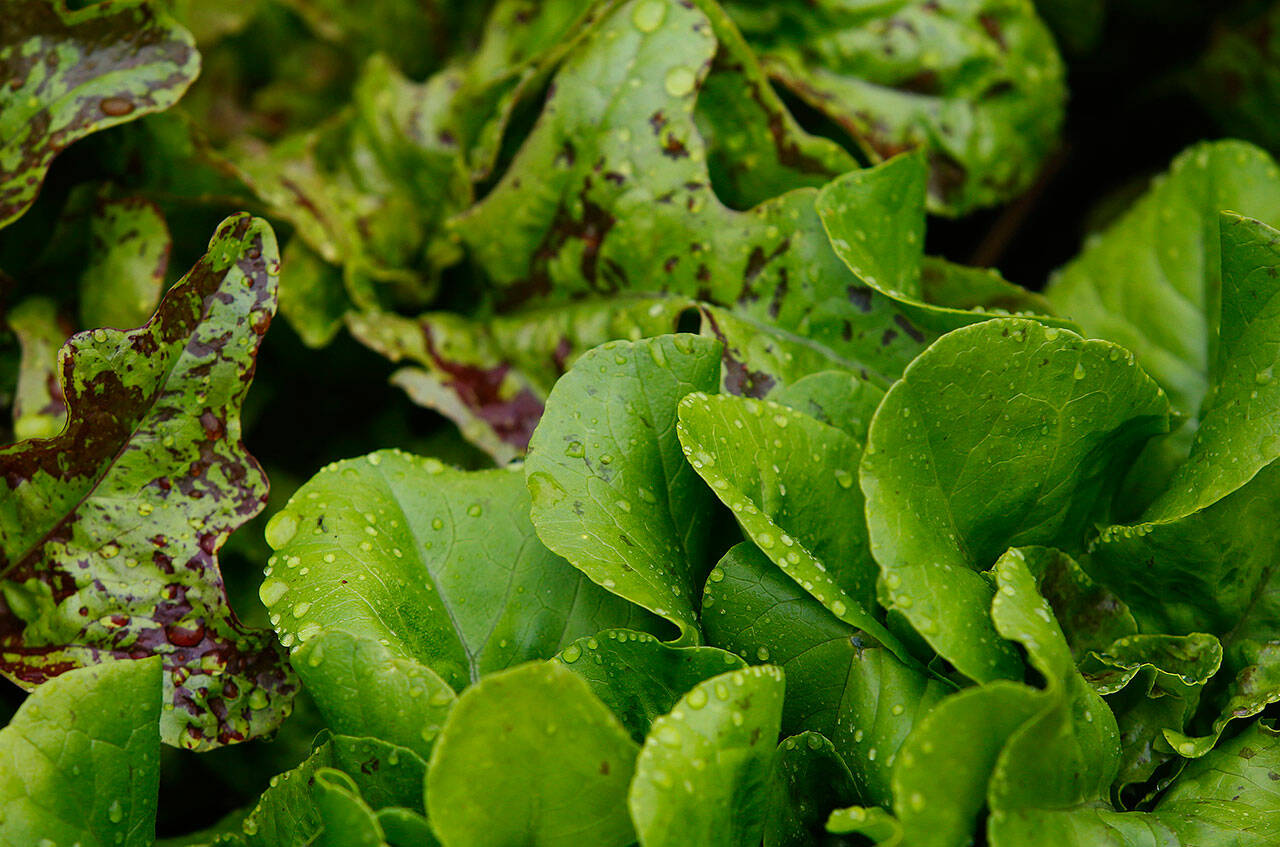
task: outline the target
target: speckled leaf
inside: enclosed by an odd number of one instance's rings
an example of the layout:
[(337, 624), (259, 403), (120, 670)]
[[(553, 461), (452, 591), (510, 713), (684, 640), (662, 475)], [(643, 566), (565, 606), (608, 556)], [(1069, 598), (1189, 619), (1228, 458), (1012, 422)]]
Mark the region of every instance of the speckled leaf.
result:
[(389, 647), (370, 637), (360, 638), (338, 629), (326, 629), (294, 651), (292, 664), (329, 727), (339, 734), (375, 738), (412, 750), (425, 758), (429, 755), (446, 717), (456, 698), (453, 689), (430, 668), (412, 659), (400, 656)]
[(819, 732), (831, 739), (848, 763), (866, 800), (884, 804), (891, 802), (890, 772), (899, 748), (917, 721), (951, 690), (950, 686), (908, 666), (883, 649), (869, 646), (865, 637), (833, 615), (776, 568), (753, 546), (745, 542), (730, 550), (712, 573), (704, 595), (703, 625), (710, 643), (729, 649), (753, 662), (773, 662), (787, 674), (788, 688), (782, 724), (785, 733)]
[(266, 478), (240, 442), (240, 407), (252, 376), (258, 347), (274, 311), (278, 259), (274, 237), (266, 222), (239, 214), (220, 225), (204, 258), (165, 296), (154, 318), (138, 330), (99, 330), (74, 336), (60, 354), (59, 365), (70, 412), (67, 428), (55, 439), (23, 442), (0, 450), (0, 473), (6, 494), (0, 501), (0, 671), (28, 688), (76, 666), (114, 658), (161, 655), (166, 671), (162, 736), (166, 743), (201, 749), (269, 733), (289, 711), (294, 682), (269, 633), (244, 631), (229, 608), (215, 556), (230, 533), (260, 511), (266, 499)]
[(447, 847), (485, 847), (489, 845), (534, 843), (548, 847), (625, 847), (636, 840), (625, 802), (638, 748), (606, 706), (592, 694), (587, 683), (555, 661), (525, 665), (492, 675), (463, 693), (449, 718), (433, 754), (427, 779), (427, 800), (433, 828)]
[(96, 205), (89, 223), (89, 257), (79, 280), (79, 313), (82, 326), (89, 328), (105, 327), (126, 328), (143, 324), (153, 313), (159, 300), (168, 266), (171, 243), (168, 227), (160, 210), (153, 202), (136, 197), (117, 200), (103, 200)]
[[(960, 266), (925, 256), (925, 204), (927, 169), (921, 154), (902, 154), (871, 168), (852, 171), (834, 180), (818, 193), (817, 210), (834, 250), (859, 280), (898, 303), (913, 323), (941, 333), (990, 318), (989, 307), (1001, 310), (1000, 302), (1017, 307), (1040, 305), (1036, 296), (1003, 281), (995, 271)], [(1070, 322), (1045, 316), (1037, 318), (1050, 325), (1070, 326)], [(929, 298), (929, 294), (941, 296), (943, 303)], [(929, 271), (929, 287), (925, 287), (925, 270)]]
[[(881, 332), (897, 313), (886, 300), (856, 282), (833, 254), (813, 208), (815, 188), (796, 189), (743, 212), (726, 207), (714, 191), (708, 171), (706, 143), (692, 117), (708, 73), (714, 73), (718, 43), (711, 20), (693, 4), (667, 0), (632, 0), (614, 6), (560, 67), (542, 116), (497, 185), (482, 201), (454, 221), (454, 228), (493, 283), (505, 308), (532, 301), (562, 302), (590, 294), (656, 290), (715, 303), (810, 338), (844, 357), (894, 375), (918, 350), (918, 344), (905, 334), (885, 348)], [(767, 114), (759, 131), (769, 136)], [(739, 99), (751, 103), (749, 85)]]
[(874, 590), (878, 571), (867, 545), (862, 492), (855, 483), (863, 445), (840, 429), (821, 423), (795, 410), (767, 401), (695, 393), (680, 401), (677, 431), (686, 457), (724, 504), (730, 508), (747, 536), (780, 568), (840, 619), (858, 628), (909, 662), (910, 655), (879, 619)]
[(159, 768), (159, 726), (161, 695), (161, 671), (158, 659), (113, 662), (71, 671), (34, 693), (20, 708), (8, 726), (0, 730), (0, 842), (6, 845), (77, 844), (131, 847), (149, 847), (154, 841)]
[(712, 647), (671, 647), (650, 634), (629, 630), (614, 629), (577, 640), (558, 654), (558, 660), (589, 684), (592, 690), (614, 713), (638, 743), (643, 742), (654, 719), (671, 711), (679, 698), (703, 680), (730, 670), (745, 668), (745, 663), (733, 653)]
[(186, 90), (199, 71), (200, 61), (192, 36), (152, 2), (132, 2), (97, 5), (69, 12), (61, 2), (6, 0), (0, 7), (0, 77), (6, 80), (6, 97), (0, 105), (0, 228), (18, 218), (33, 202), (52, 160), (61, 150), (85, 135), (171, 106)]
[(1022, 673), (1011, 646), (999, 638), (987, 617), (992, 587), (982, 574), (1008, 546), (1044, 544), (1077, 551), (1092, 520), (1102, 516), (1137, 447), (1152, 435), (1168, 428), (1168, 400), (1121, 348), (1031, 321), (1006, 317), (951, 331), (922, 354), (888, 393), (873, 420), (861, 472), (872, 551), (882, 570), (885, 604), (903, 615), (940, 655), (971, 679), (1017, 678)]
[(1280, 169), (1265, 152), (1240, 141), (1200, 143), (1181, 154), (1162, 177), (1118, 220), (1088, 243), (1080, 255), (1056, 274), (1046, 292), (1058, 312), (1075, 320), (1090, 335), (1109, 339), (1127, 347), (1169, 394), (1176, 410), (1195, 417), (1209, 387), (1211, 364), (1215, 361), (1221, 284), (1218, 212), (1226, 208), (1272, 224), (1280, 224)]
[[(770, 324), (753, 319), (731, 309), (700, 303), (699, 308), (702, 317), (701, 334), (722, 342), (722, 388), (727, 393), (746, 397), (778, 399), (770, 395), (814, 373), (838, 369), (853, 373), (870, 388), (884, 390), (891, 380), (859, 362), (845, 358), (823, 345)], [(923, 342), (927, 337), (908, 322), (884, 329), (882, 337), (884, 345), (891, 345), (901, 330), (907, 331), (914, 342)]]
[(449, 101), (449, 77), (438, 75), (419, 85), (402, 76), (384, 56), (375, 56), (366, 64), (356, 84), (351, 105), (314, 130), (290, 136), (270, 146), (247, 135), (225, 153), (229, 164), (276, 215), (294, 225), (298, 236), (325, 261), (342, 267), (348, 296), (361, 308), (396, 305), (421, 306), (430, 298), (439, 269), (457, 260), (457, 248), (442, 238), (438, 226), (444, 215), (463, 207), (471, 195), (456, 148), (440, 138), (437, 124)]
[[(357, 640), (381, 642), (387, 649), (381, 661), (394, 661), (405, 670), (424, 665), (458, 691), (483, 675), (531, 659), (548, 658), (579, 637), (606, 627), (642, 624), (634, 608), (600, 589), (539, 543), (528, 520), (529, 498), (520, 469), (461, 472), (439, 462), (389, 450), (330, 465), (299, 490), (267, 526), (267, 539), (274, 549), (260, 593), (285, 646), (303, 645), (327, 633), (345, 633)], [(312, 650), (307, 661), (327, 662), (325, 651)], [(425, 669), (419, 668), (425, 686), (432, 685)]]
[(525, 468), (533, 502), (531, 518), (541, 541), (600, 585), (675, 624), (682, 644), (698, 642), (697, 593), (706, 572), (706, 527), (710, 519), (710, 494), (682, 455), (675, 428), (678, 402), (690, 392), (714, 390), (719, 380), (719, 344), (695, 335), (670, 335), (634, 342), (611, 342), (587, 352), (555, 386), (548, 399), (547, 412), (533, 436)]
[(699, 684), (683, 697), (669, 714), (656, 719), (637, 761), (628, 799), (637, 834), (644, 847), (752, 847), (760, 843), (770, 803), (769, 786), (778, 735), (785, 687), (781, 670), (770, 664), (722, 674)]
[(308, 347), (317, 348), (326, 346), (342, 328), (344, 315), (352, 305), (344, 289), (341, 270), (323, 260), (299, 238), (293, 238), (285, 248), (283, 256), (283, 271), (280, 290), (280, 313), (289, 323)]
[(1237, 653), (1236, 661), (1247, 662), (1236, 671), (1225, 690), (1214, 702), (1218, 707), (1217, 716), (1207, 734), (1198, 736), (1168, 729), (1162, 734), (1180, 756), (1191, 758), (1202, 756), (1215, 748), (1224, 732), (1232, 721), (1249, 718), (1261, 713), (1267, 706), (1280, 701), (1280, 643), (1269, 642), (1261, 645), (1250, 645), (1248, 649)]
[(544, 401), (553, 384), (583, 352), (602, 343), (619, 338), (634, 339), (676, 331), (682, 312), (692, 304), (680, 298), (617, 297), (522, 311), (481, 320), (446, 312), (430, 313), (411, 319), (384, 312), (352, 313), (347, 323), (358, 340), (396, 362), (408, 359), (414, 365), (397, 371), (391, 381), (406, 390), (413, 401), (443, 413), (457, 424), (463, 435), (503, 465), (523, 453), (543, 410)]
[(374, 812), (391, 808), (405, 808), (411, 811), (423, 812), (423, 788), (426, 769), (424, 761), (411, 751), (373, 739), (322, 734), (309, 757), (294, 769), (278, 776), (245, 818), (237, 838), (215, 843), (243, 844), (249, 847), (277, 847), (318, 843), (329, 815), (336, 810), (322, 808), (323, 801), (315, 787), (317, 776), (323, 773), (344, 775), (343, 788)]
[(1275, 775), (1280, 772), (1280, 737), (1262, 723), (1255, 723), (1234, 738), (1225, 742), (1201, 760), (1190, 763), (1156, 807), (1155, 816), (1178, 833), (1185, 843), (1215, 847), (1231, 845), (1242, 847), (1263, 847), (1280, 840), (1280, 789)]
[[(703, 81), (693, 114), (696, 128), (705, 141), (708, 173), (720, 199), (732, 209), (747, 209), (798, 187), (818, 187), (834, 176), (858, 167), (855, 158), (832, 140), (805, 132), (784, 104), (738, 27), (715, 0), (694, 0), (701, 12), (707, 17), (718, 46), (711, 68)], [(652, 2), (637, 16), (654, 15)]]
[[(1280, 608), (1275, 601), (1274, 560), (1280, 548), (1280, 533), (1267, 513), (1280, 495), (1280, 442), (1275, 433), (1275, 420), (1280, 411), (1280, 384), (1273, 378), (1280, 348), (1280, 244), (1280, 232), (1258, 221), (1227, 214), (1222, 216), (1221, 243), (1222, 269), (1221, 314), (1208, 393), (1200, 412), (1201, 422), (1191, 444), (1189, 456), (1137, 525), (1109, 527), (1103, 534), (1088, 563), (1095, 578), (1108, 584), (1125, 600), (1145, 631), (1181, 634), (1203, 631), (1222, 637), (1227, 674), (1250, 677), (1237, 684), (1214, 736), (1229, 717), (1245, 717), (1280, 698), (1279, 668), (1271, 669), (1270, 645), (1280, 637)], [(1197, 755), (1208, 751), (1211, 738), (1195, 746)]]
[(66, 403), (58, 373), (58, 351), (73, 331), (68, 321), (59, 317), (56, 304), (48, 298), (34, 297), (23, 301), (9, 312), (6, 320), (21, 346), (21, 354), (16, 392), (13, 404), (13, 432), (17, 439), (51, 438), (61, 431), (66, 421)]
[(876, 161), (910, 148), (923, 148), (928, 159), (930, 204), (937, 211), (953, 215), (1009, 199), (1031, 184), (1046, 156), (1056, 144), (1065, 106), (1064, 68), (1052, 38), (1028, 0), (906, 0), (874, 4), (847, 4), (838, 0), (769, 2), (762, 0), (734, 0), (727, 5), (776, 81), (840, 126), (851, 141)]
[(785, 739), (778, 749), (775, 757), (772, 790), (773, 798), (764, 833), (764, 847), (821, 847), (825, 842), (826, 823), (833, 810), (847, 807), (859, 801), (859, 793), (849, 769), (830, 741), (818, 733), (806, 732)]

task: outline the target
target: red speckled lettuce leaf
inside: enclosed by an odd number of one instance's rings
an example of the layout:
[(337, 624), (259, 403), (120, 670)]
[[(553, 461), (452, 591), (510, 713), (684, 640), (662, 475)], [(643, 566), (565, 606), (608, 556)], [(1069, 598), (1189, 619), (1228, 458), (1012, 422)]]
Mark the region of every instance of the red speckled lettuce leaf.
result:
[(239, 741), (273, 730), (287, 713), (295, 684), (270, 635), (244, 631), (230, 611), (216, 556), (229, 534), (263, 509), (267, 492), (266, 477), (240, 441), (240, 406), (252, 378), (259, 342), (274, 313), (279, 262), (275, 237), (266, 222), (242, 214), (224, 221), (194, 269), (164, 297), (155, 316), (142, 328), (126, 331), (100, 329), (74, 336), (60, 353), (59, 367), (68, 407), (68, 424), (58, 437), (25, 441), (0, 449), (0, 673), (29, 688), (73, 668), (107, 660), (161, 655), (165, 671), (164, 741), (197, 750)]
[(69, 12), (61, 0), (0, 0), (0, 78), (4, 84), (4, 98), (0, 100), (0, 227), (13, 221), (29, 208), (55, 155), (84, 135), (172, 106), (200, 72), (200, 57), (191, 34), (149, 2), (100, 3)]

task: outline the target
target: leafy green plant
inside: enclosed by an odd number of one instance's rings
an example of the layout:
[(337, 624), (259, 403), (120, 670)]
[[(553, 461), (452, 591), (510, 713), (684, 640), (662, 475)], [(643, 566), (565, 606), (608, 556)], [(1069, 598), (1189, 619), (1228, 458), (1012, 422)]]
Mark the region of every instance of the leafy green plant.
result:
[[(1026, 0), (773, 3), (651, 0), (377, 3), (364, 15), (340, 3), (107, 3), (73, 11), (41, 0), (0, 0), (0, 65), (11, 77), (0, 105), (0, 253), (6, 309), (0, 363), (14, 442), (0, 448), (0, 673), (29, 693), (0, 701), (0, 844), (724, 847), (852, 845), (1269, 845), (1280, 839), (1280, 609), (1275, 608), (1280, 451), (1280, 169), (1266, 151), (1239, 140), (1194, 143), (1036, 292), (934, 253), (947, 217), (1013, 198), (1042, 176), (1063, 119), (1064, 67), (1048, 30)], [(390, 381), (440, 416), (420, 439), (360, 403), (344, 424), (324, 419), (318, 397), (256, 461), (243, 441), (289, 404), (260, 399), (320, 371), (328, 395), (380, 384), (382, 359), (404, 363)], [(1074, 52), (1103, 37), (1103, 3), (1075, 24), (1041, 4)], [(286, 442), (323, 442), (298, 468)], [(388, 391), (393, 420), (416, 414)], [(196, 786), (200, 768), (231, 796)]]

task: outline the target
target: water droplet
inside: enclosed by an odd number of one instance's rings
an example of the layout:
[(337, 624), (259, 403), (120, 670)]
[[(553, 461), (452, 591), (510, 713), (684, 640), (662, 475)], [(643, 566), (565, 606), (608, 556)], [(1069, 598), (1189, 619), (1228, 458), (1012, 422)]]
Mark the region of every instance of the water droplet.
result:
[(561, 654), (562, 661), (567, 664), (572, 664), (580, 658), (582, 653), (581, 647), (576, 644), (571, 644)]
[(654, 32), (662, 23), (665, 17), (666, 5), (662, 0), (645, 0), (636, 6), (632, 16), (632, 21), (638, 30), (645, 33)]
[(274, 550), (279, 550), (293, 539), (298, 529), (298, 520), (293, 514), (287, 511), (281, 511), (272, 517), (264, 531), (265, 539), (270, 547)]
[(1073, 379), (1080, 380), (1084, 378), (1086, 374), (1084, 367), (1081, 363), (1077, 363), (1077, 364), (1073, 372)]
[(835, 600), (831, 605), (832, 612), (837, 616), (843, 616), (847, 610), (846, 604), (839, 600)]
[(693, 71), (685, 67), (677, 67), (670, 70), (666, 76), (664, 86), (668, 94), (673, 97), (683, 97), (692, 92), (696, 83), (696, 77)]
[(709, 577), (710, 581), (714, 583), (718, 583), (722, 581), (725, 575), (723, 570), (721, 568), (717, 567), (710, 572)]
[(119, 800), (115, 800), (111, 804), (108, 811), (109, 820), (113, 823), (120, 823), (124, 818), (123, 808)]
[(770, 652), (767, 647), (761, 646), (756, 650), (756, 655), (759, 660), (766, 663), (770, 657)]
[(836, 469), (834, 472), (837, 483), (843, 488), (848, 489), (852, 487), (854, 480), (852, 474), (848, 471), (844, 469)]
[(268, 607), (275, 605), (288, 590), (288, 586), (283, 582), (276, 580), (267, 580), (260, 586), (259, 595), (264, 605)]
[(673, 726), (667, 724), (658, 729), (656, 735), (659, 742), (669, 747), (678, 748), (682, 746), (682, 737), (679, 731)]
[(467, 511), (468, 515), (472, 517), (480, 517), (483, 512), (482, 506), (477, 503), (470, 506)]
[(704, 688), (698, 687), (689, 692), (685, 700), (689, 707), (696, 710), (704, 707), (708, 701), (708, 696)]
[(307, 614), (311, 607), (311, 603), (304, 601), (295, 604), (292, 608), (292, 613), (295, 618), (300, 618)]

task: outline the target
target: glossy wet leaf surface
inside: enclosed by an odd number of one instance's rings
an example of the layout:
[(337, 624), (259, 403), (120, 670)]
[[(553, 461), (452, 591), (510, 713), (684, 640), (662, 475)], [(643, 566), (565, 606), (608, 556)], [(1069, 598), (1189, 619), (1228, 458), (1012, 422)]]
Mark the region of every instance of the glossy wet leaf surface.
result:
[[(243, 215), (226, 220), (212, 239), (207, 255), (168, 293), (152, 321), (135, 330), (99, 329), (76, 335), (58, 357), (68, 410), (68, 425), (56, 439), (19, 442), (0, 451), (6, 495), (0, 503), (0, 670), (18, 683), (32, 687), (69, 669), (107, 659), (161, 655), (165, 669), (164, 741), (200, 750), (270, 732), (287, 715), (295, 683), (270, 634), (245, 630), (230, 611), (216, 557), (228, 535), (263, 508), (267, 489), (263, 472), (241, 443), (240, 406), (253, 374), (256, 352), (273, 314), (279, 262), (273, 233), (265, 222)], [(137, 355), (117, 356), (122, 347)]]

